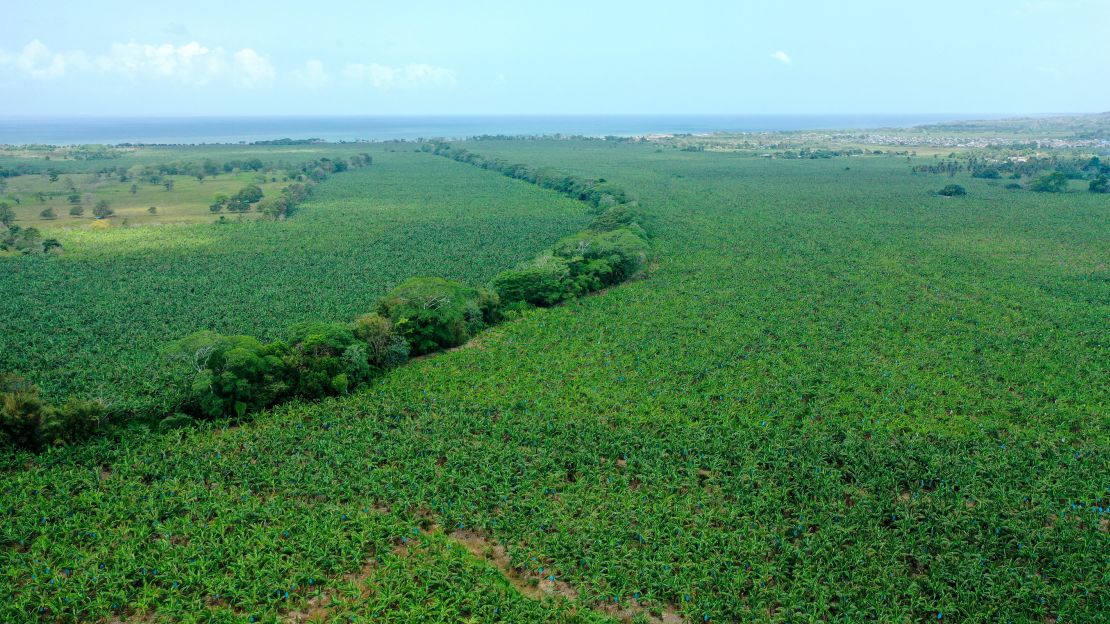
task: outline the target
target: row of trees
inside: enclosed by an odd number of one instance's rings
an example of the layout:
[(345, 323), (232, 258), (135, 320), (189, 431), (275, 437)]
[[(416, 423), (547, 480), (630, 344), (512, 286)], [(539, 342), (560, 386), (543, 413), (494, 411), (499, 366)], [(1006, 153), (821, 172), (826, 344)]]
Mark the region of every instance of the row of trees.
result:
[(368, 154), (359, 154), (346, 159), (321, 158), (302, 164), (293, 173), (296, 181), (282, 188), (278, 195), (273, 197), (265, 197), (261, 188), (256, 185), (249, 185), (230, 197), (223, 194), (217, 194), (209, 208), (214, 213), (218, 213), (226, 209), (230, 212), (245, 213), (254, 208), (269, 218), (276, 220), (289, 216), (310, 194), (311, 186), (326, 179), (331, 174), (372, 165), (372, 157)]
[[(198, 332), (172, 344), (171, 354), (197, 371), (181, 411), (195, 418), (238, 417), (293, 398), (310, 399), (346, 394), (413, 357), (461, 346), (485, 328), (529, 306), (548, 306), (629, 279), (643, 268), (648, 254), (648, 242), (636, 233), (639, 225), (627, 221), (627, 213), (594, 220), (600, 230), (591, 230), (570, 236), (531, 263), (499, 274), (489, 288), (478, 288), (437, 277), (414, 277), (402, 283), (380, 300), (374, 311), (350, 323), (308, 322), (291, 326), (284, 340), (265, 343), (251, 336), (227, 336), (208, 331)], [(607, 229), (611, 223), (619, 223), (623, 226)]]
[(632, 203), (624, 190), (611, 185), (604, 179), (588, 179), (577, 176), (565, 174), (548, 168), (539, 168), (517, 163), (510, 163), (502, 159), (484, 157), (462, 148), (457, 148), (445, 142), (428, 142), (421, 145), (421, 150), (486, 169), (496, 171), (512, 178), (523, 180), (587, 203), (596, 208), (604, 209), (615, 205)]
[[(255, 411), (295, 398), (309, 399), (346, 394), (414, 357), (460, 346), (486, 328), (533, 305), (546, 306), (629, 279), (644, 269), (650, 247), (634, 206), (625, 202), (600, 211), (587, 230), (563, 239), (536, 260), (498, 275), (489, 287), (474, 287), (438, 277), (414, 277), (400, 284), (379, 301), (374, 310), (350, 323), (306, 322), (289, 327), (281, 341), (265, 342), (250, 336), (228, 336), (209, 331), (198, 332), (169, 345), (167, 353), (196, 372), (176, 413), (162, 421), (161, 428), (175, 427), (194, 418), (243, 417)], [(35, 401), (16, 401), (4, 418), (13, 422), (38, 419), (37, 433), (7, 436), (7, 442), (30, 448), (80, 439), (98, 428), (105, 415), (101, 407), (87, 403), (72, 403), (70, 407), (44, 409), (35, 389)], [(617, 188), (609, 196), (627, 196)], [(29, 392), (27, 385), (20, 385), (19, 392)]]
[(1097, 156), (1078, 158), (1070, 158), (1053, 155), (1044, 157), (1032, 156), (1019, 159), (1009, 159), (1001, 161), (997, 159), (984, 159), (971, 154), (961, 160), (956, 154), (951, 154), (949, 158), (933, 164), (923, 164), (912, 166), (912, 172), (919, 173), (946, 174), (953, 178), (957, 173), (966, 171), (976, 178), (987, 179), (1009, 179), (1018, 180), (1050, 172), (1060, 173), (1072, 180), (1095, 179), (1103, 175), (1110, 175), (1110, 164), (1105, 163)]

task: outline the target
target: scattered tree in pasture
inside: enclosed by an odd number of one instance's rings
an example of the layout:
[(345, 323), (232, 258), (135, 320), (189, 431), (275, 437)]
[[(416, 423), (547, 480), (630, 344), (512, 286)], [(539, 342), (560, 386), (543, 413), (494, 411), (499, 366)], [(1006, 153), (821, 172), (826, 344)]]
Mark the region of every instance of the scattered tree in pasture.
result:
[(41, 219), (48, 220), (52, 220), (57, 218), (57, 214), (52, 207), (47, 207), (41, 211), (39, 215)]
[(97, 219), (103, 219), (111, 217), (115, 214), (108, 201), (104, 199), (100, 199), (95, 205), (92, 211), (93, 216)]
[(174, 180), (171, 178), (166, 178), (162, 184), (167, 192), (173, 191), (174, 187)]
[(48, 172), (48, 179), (50, 183), (57, 182), (59, 178), (59, 174), (57, 170), (51, 169)]
[(77, 206), (72, 206), (69, 210), (69, 214), (72, 216), (79, 217), (83, 215), (84, 211), (84, 207), (79, 205), (75, 205)]
[(938, 195), (948, 197), (959, 196), (963, 196), (967, 194), (966, 190), (963, 186), (956, 184), (949, 184), (937, 192)]
[(137, 194), (137, 193), (139, 189), (138, 185), (133, 183), (130, 187), (130, 193), (133, 195)]
[(1060, 193), (1067, 191), (1068, 182), (1068, 178), (1064, 173), (1058, 172), (1054, 172), (1045, 175), (1032, 182), (1029, 189), (1036, 192), (1053, 193)]
[(210, 211), (214, 213), (219, 213), (227, 206), (229, 199), (227, 195), (221, 193), (216, 195), (213, 202), (209, 207)]
[(7, 227), (13, 223), (15, 219), (15, 214), (10, 204), (4, 202), (0, 202), (0, 225)]
[(157, 207), (153, 206), (150, 206), (147, 211), (149, 215), (156, 215), (157, 213)]

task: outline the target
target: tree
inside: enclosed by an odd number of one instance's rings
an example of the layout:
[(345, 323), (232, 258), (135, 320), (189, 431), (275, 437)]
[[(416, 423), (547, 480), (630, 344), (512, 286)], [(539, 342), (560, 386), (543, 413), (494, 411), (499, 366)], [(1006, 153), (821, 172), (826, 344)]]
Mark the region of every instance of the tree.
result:
[(197, 399), (197, 408), (201, 415), (208, 417), (231, 415), (241, 417), (249, 412), (270, 406), (286, 395), (288, 374), (284, 358), (288, 353), (288, 346), (280, 342), (265, 345), (250, 336), (225, 336), (208, 331), (202, 331), (177, 341), (172, 348), (173, 352), (195, 370), (197, 374), (192, 387)]
[(0, 202), (0, 223), (5, 227), (11, 226), (15, 219), (15, 214), (9, 203), (4, 202)]
[(137, 194), (137, 193), (139, 189), (138, 185), (133, 183), (130, 187), (130, 193), (133, 195)]
[(78, 217), (82, 216), (84, 212), (84, 208), (79, 205), (70, 207), (69, 214), (72, 216)]
[(168, 178), (162, 183), (168, 193), (174, 189), (174, 181), (172, 178)]
[(1029, 189), (1036, 192), (1055, 193), (1060, 193), (1067, 190), (1068, 182), (1068, 178), (1064, 173), (1058, 172), (1053, 172), (1037, 179), (1030, 185)]
[(227, 206), (229, 199), (227, 196), (221, 193), (216, 195), (213, 203), (209, 207), (210, 211), (214, 213), (218, 213), (224, 209)]
[(147, 209), (148, 214), (152, 215), (156, 215), (157, 213), (157, 208), (154, 206), (152, 206)]
[(966, 189), (960, 185), (956, 184), (948, 184), (936, 194), (947, 197), (959, 196), (963, 196), (967, 194)]
[(71, 192), (67, 197), (68, 203), (76, 205), (81, 203), (81, 195), (76, 192)]
[(260, 201), (263, 197), (263, 193), (260, 187), (252, 184), (242, 189), (229, 199), (226, 206), (229, 211), (236, 212), (246, 212), (251, 209), (251, 205)]
[(75, 442), (93, 435), (104, 417), (104, 409), (100, 404), (72, 399), (58, 408), (43, 401), (37, 387), (16, 376), (0, 374), (0, 442), (6, 442), (15, 446), (31, 450), (39, 450), (45, 446)]
[(114, 211), (107, 200), (102, 199), (96, 203), (92, 211), (93, 216), (97, 219), (102, 219), (110, 217), (114, 215)]
[(538, 306), (548, 306), (553, 305), (572, 295), (567, 289), (567, 279), (569, 275), (569, 267), (564, 259), (547, 256), (544, 260), (523, 268), (504, 271), (494, 278), (492, 285), (497, 292), (503, 304), (510, 305), (520, 302)]
[(52, 169), (48, 171), (48, 178), (49, 182), (53, 183), (58, 181), (59, 177), (59, 173), (55, 170)]
[(1089, 191), (1093, 193), (1110, 193), (1110, 177), (1105, 175), (1101, 175), (1089, 182)]
[(57, 215), (52, 207), (48, 207), (40, 212), (40, 218), (48, 220), (56, 219)]
[(426, 277), (409, 279), (395, 288), (379, 303), (378, 311), (381, 316), (389, 319), (398, 333), (406, 339), (411, 346), (413, 354), (418, 355), (461, 345), (488, 323), (496, 322), (499, 312), (497, 293), (474, 288), (442, 278)]

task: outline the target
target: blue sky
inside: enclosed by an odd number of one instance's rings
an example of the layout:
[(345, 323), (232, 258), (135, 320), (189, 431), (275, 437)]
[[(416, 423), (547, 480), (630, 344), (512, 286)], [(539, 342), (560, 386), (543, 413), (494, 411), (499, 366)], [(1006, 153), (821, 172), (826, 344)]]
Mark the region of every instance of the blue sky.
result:
[(640, 1), (462, 2), (212, 2), (197, 0), (185, 3), (95, 1), (20, 3), (5, 8), (0, 24), (0, 116), (46, 115), (439, 114), (521, 114), (1002, 113), (1090, 112), (1110, 110), (1110, 35), (1110, 0), (930, 0), (910, 3), (894, 0)]

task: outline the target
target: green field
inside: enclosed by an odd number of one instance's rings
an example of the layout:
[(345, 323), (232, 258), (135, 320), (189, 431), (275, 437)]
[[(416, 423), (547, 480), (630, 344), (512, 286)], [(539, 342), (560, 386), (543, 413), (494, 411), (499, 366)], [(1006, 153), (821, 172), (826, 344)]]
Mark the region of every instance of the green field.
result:
[[(231, 195), (250, 184), (257, 184), (267, 196), (275, 194), (288, 183), (286, 169), (323, 157), (348, 157), (369, 150), (365, 144), (335, 145), (314, 144), (291, 146), (250, 146), (218, 145), (187, 147), (100, 148), (113, 157), (87, 160), (73, 158), (74, 147), (33, 150), (9, 147), (0, 149), (0, 169), (29, 170), (28, 174), (0, 180), (0, 201), (11, 204), (16, 215), (15, 225), (36, 228), (56, 234), (55, 230), (86, 227), (93, 222), (92, 207), (100, 200), (108, 201), (116, 215), (104, 222), (110, 227), (212, 222), (219, 218), (208, 209), (217, 194)], [(164, 180), (172, 180), (172, 187), (168, 190), (161, 180), (154, 182), (143, 179), (140, 173), (144, 167), (176, 162), (201, 162), (207, 159), (219, 164), (254, 158), (261, 159), (267, 170), (223, 173), (201, 179), (186, 175), (165, 175)], [(68, 200), (71, 185), (78, 193), (83, 214), (77, 217), (70, 214), (73, 203)], [(103, 172), (108, 169), (126, 171), (130, 177), (125, 182)], [(225, 217), (239, 220), (256, 218), (261, 215), (249, 212), (242, 215), (225, 213)], [(51, 208), (57, 216), (43, 219), (41, 212)], [(50, 181), (50, 171), (57, 173), (57, 180)]]
[[(202, 182), (187, 176), (166, 176), (174, 182), (170, 192), (161, 184), (137, 183), (136, 193), (131, 193), (131, 182), (126, 183), (99, 181), (92, 174), (71, 174), (63, 177), (71, 180), (83, 197), (81, 206), (85, 212), (79, 216), (69, 214), (73, 204), (69, 203), (62, 181), (51, 183), (43, 176), (18, 176), (8, 184), (7, 195), (21, 197), (21, 202), (13, 207), (17, 217), (14, 224), (25, 227), (35, 227), (41, 230), (87, 226), (93, 222), (92, 207), (100, 200), (108, 201), (115, 215), (106, 221), (110, 227), (159, 224), (210, 222), (218, 219), (208, 208), (217, 194), (232, 195), (247, 185), (256, 184), (267, 194), (277, 193), (286, 183), (277, 178), (249, 173), (235, 173), (207, 179)], [(45, 209), (52, 209), (57, 217), (52, 219), (44, 219), (39, 215)], [(258, 213), (245, 213), (244, 218), (256, 218)], [(43, 202), (36, 197), (39, 192), (44, 193)], [(153, 214), (148, 211), (151, 206), (156, 208)]]
[[(41, 454), (9, 453), (0, 474), (0, 621), (468, 621), (1102, 622), (1110, 608), (1110, 385), (1110, 202), (1104, 194), (1014, 192), (996, 182), (959, 176), (967, 197), (936, 197), (947, 176), (914, 175), (905, 158), (873, 156), (819, 160), (769, 160), (752, 153), (686, 152), (602, 141), (479, 141), (465, 146), (476, 153), (608, 180), (634, 194), (653, 225), (656, 265), (649, 277), (503, 324), (482, 334), (475, 345), (403, 365), (357, 395), (314, 403), (288, 403), (239, 426), (216, 422), (162, 434), (131, 432)], [(156, 355), (163, 342), (202, 328), (267, 336), (302, 318), (349, 320), (388, 288), (409, 275), (444, 275), (478, 285), (588, 221), (583, 205), (525, 183), (433, 155), (376, 149), (371, 168), (333, 175), (289, 221), (63, 232), (64, 256), (0, 257), (1, 369), (23, 373), (59, 399), (73, 393), (149, 410), (181, 374)]]
[(218, 224), (131, 228), (61, 230), (56, 233), (67, 250), (64, 255), (0, 258), (4, 272), (18, 277), (0, 283), (0, 314), (8, 321), (0, 340), (0, 371), (17, 371), (39, 384), (50, 397), (77, 395), (100, 398), (118, 410), (166, 410), (174, 387), (189, 374), (188, 367), (162, 356), (163, 345), (200, 329), (277, 338), (293, 323), (308, 320), (346, 321), (371, 310), (377, 299), (394, 285), (415, 274), (436, 274), (481, 285), (499, 271), (529, 258), (559, 238), (579, 229), (589, 218), (581, 204), (474, 168), (410, 152), (376, 153), (377, 165), (336, 175), (321, 185), (293, 219), (277, 223), (255, 220)]

